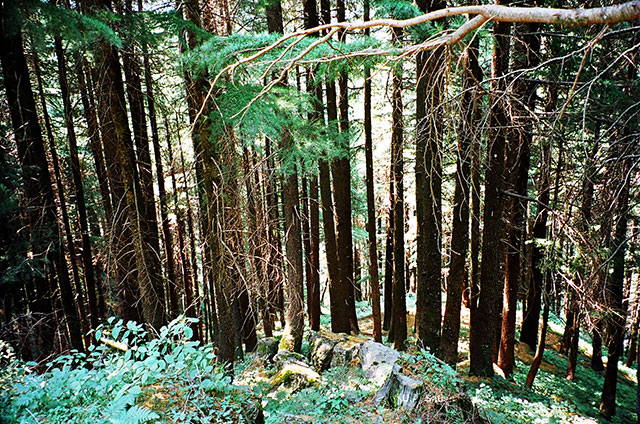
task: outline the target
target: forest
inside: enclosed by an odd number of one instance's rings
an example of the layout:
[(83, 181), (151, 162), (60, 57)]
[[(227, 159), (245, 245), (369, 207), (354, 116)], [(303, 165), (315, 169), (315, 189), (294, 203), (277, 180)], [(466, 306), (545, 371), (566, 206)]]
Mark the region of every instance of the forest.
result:
[(640, 297), (640, 2), (553, 1), (357, 0), (0, 0), (0, 370), (0, 423), (640, 423), (639, 361)]

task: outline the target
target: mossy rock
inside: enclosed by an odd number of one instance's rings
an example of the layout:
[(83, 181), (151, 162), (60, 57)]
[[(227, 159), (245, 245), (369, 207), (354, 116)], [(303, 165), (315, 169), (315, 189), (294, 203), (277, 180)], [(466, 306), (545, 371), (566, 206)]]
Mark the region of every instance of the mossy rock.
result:
[(291, 362), (284, 364), (282, 368), (272, 380), (271, 385), (273, 387), (284, 385), (294, 388), (295, 390), (310, 386), (318, 382), (320, 378), (320, 375), (305, 364), (302, 364), (296, 361), (297, 362)]
[(268, 337), (260, 340), (256, 349), (257, 355), (267, 359), (271, 362), (273, 362), (274, 356), (277, 354), (279, 341), (273, 337)]
[(313, 333), (310, 339), (309, 346), (310, 344), (310, 360), (312, 365), (316, 371), (321, 372), (326, 370), (330, 367), (333, 349), (336, 344), (342, 340), (334, 334), (321, 330), (321, 331)]

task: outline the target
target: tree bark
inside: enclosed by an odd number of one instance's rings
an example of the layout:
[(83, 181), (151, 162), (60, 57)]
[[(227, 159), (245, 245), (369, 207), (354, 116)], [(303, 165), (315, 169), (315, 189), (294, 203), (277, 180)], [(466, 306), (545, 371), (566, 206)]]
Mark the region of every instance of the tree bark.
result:
[[(65, 299), (63, 305), (67, 310), (71, 310), (77, 306), (77, 315), (80, 321), (66, 324), (71, 338), (74, 337), (70, 328), (80, 326), (83, 330), (74, 329), (82, 334), (86, 335), (89, 331), (83, 293), (83, 286), (80, 279), (76, 250), (67, 205), (66, 196), (64, 192), (64, 185), (61, 174), (60, 163), (55, 143), (50, 117), (47, 109), (39, 60), (37, 54), (33, 54), (33, 62), (42, 109), (42, 113), (54, 171), (54, 177), (62, 222), (62, 228), (58, 225), (60, 249), (62, 249), (62, 231), (64, 231), (67, 243), (67, 248), (69, 252), (69, 258), (74, 284), (78, 297), (75, 307), (73, 303), (73, 292), (64, 293), (69, 297)], [(57, 272), (66, 269), (66, 258), (63, 250), (60, 252), (59, 263), (51, 265)], [(68, 274), (64, 272), (60, 277), (60, 282), (63, 286), (70, 285)], [(85, 336), (85, 341), (89, 341)]]
[[(340, 155), (332, 164), (332, 179), (334, 191), (336, 226), (336, 238), (341, 287), (340, 292), (344, 293), (346, 313), (349, 321), (349, 328), (350, 332), (357, 334), (359, 330), (355, 307), (355, 292), (352, 227), (351, 192), (351, 155), (349, 131), (348, 96), (348, 71), (342, 70), (338, 79), (339, 95), (338, 100), (340, 136), (337, 140), (337, 147)], [(345, 0), (336, 0), (337, 18), (341, 22), (346, 20)], [(346, 34), (338, 32), (337, 36), (342, 42), (346, 41)]]
[(480, 142), (474, 128), (477, 124), (478, 106), (478, 98), (477, 85), (482, 79), (482, 72), (478, 64), (478, 50), (477, 45), (471, 45), (466, 49), (463, 61), (462, 105), (461, 122), (459, 128), (457, 166), (454, 199), (449, 271), (446, 304), (439, 350), (440, 357), (449, 364), (456, 364), (458, 357), (458, 345), (460, 326), (460, 316), (463, 290), (467, 276), (466, 257), (469, 244), (469, 216), (470, 212), (469, 199), (472, 153), (473, 145)]
[[(392, 114), (392, 127), (391, 160), (393, 165), (392, 182), (394, 189), (394, 201), (392, 205), (394, 216), (394, 227), (393, 247), (394, 253), (393, 282), (392, 327), (394, 346), (395, 350), (404, 350), (407, 334), (405, 287), (405, 263), (404, 186), (403, 180), (404, 174), (403, 146), (404, 142), (403, 131), (404, 131), (403, 116), (402, 87), (402, 69), (396, 69), (393, 75)], [(401, 30), (394, 30), (394, 41), (398, 42), (401, 36)]]
[[(498, 365), (508, 378), (512, 375), (515, 365), (515, 356), (514, 352), (516, 324), (516, 314), (518, 290), (522, 285), (522, 249), (526, 226), (526, 202), (522, 199), (527, 197), (527, 188), (530, 158), (530, 148), (533, 136), (533, 125), (530, 113), (535, 110), (536, 84), (525, 81), (522, 77), (513, 82), (511, 106), (512, 116), (512, 136), (514, 142), (509, 143), (506, 171), (510, 176), (506, 189), (516, 195), (508, 198), (506, 255), (505, 260), (505, 283), (501, 333), (498, 360)], [(516, 36), (521, 39), (514, 47), (513, 68), (523, 72), (536, 66), (539, 62), (540, 38), (535, 34), (539, 32), (540, 26), (535, 24), (517, 25), (515, 29)]]
[[(416, 327), (419, 345), (436, 353), (440, 345), (442, 315), (441, 296), (442, 270), (441, 240), (442, 230), (442, 160), (441, 155), (442, 135), (442, 113), (441, 104), (444, 86), (444, 61), (445, 49), (441, 48), (429, 53), (420, 53), (417, 57), (416, 114), (416, 207), (417, 227), (416, 242), (417, 246), (416, 301)], [(430, 2), (422, 0), (417, 3), (423, 13), (445, 8), (446, 2), (441, 0)]]
[[(196, 171), (200, 193), (203, 238), (205, 241), (205, 255), (206, 262), (203, 266), (204, 272), (208, 274), (211, 298), (211, 325), (215, 325), (213, 334), (218, 348), (218, 361), (227, 365), (230, 372), (234, 360), (235, 336), (233, 325), (232, 306), (235, 295), (230, 269), (234, 265), (224, 245), (225, 230), (234, 230), (226, 227), (224, 195), (226, 189), (224, 172), (228, 172), (228, 166), (233, 166), (232, 134), (225, 132), (214, 137), (210, 130), (209, 105), (205, 98), (207, 90), (203, 76), (188, 76), (187, 96), (193, 128), (192, 137), (197, 166)], [(197, 1), (191, 0), (183, 4), (185, 18), (199, 28), (203, 27)], [(198, 43), (193, 33), (188, 35), (189, 48), (196, 48)], [(221, 158), (226, 158), (228, 162), (222, 163)], [(197, 115), (202, 108), (202, 114)]]
[(600, 406), (600, 414), (609, 420), (616, 412), (616, 395), (618, 372), (618, 362), (622, 354), (626, 317), (626, 311), (622, 306), (625, 269), (625, 257), (627, 249), (627, 232), (629, 208), (629, 195), (631, 180), (632, 159), (626, 157), (629, 153), (629, 149), (620, 152), (620, 159), (621, 163), (617, 179), (621, 184), (616, 202), (616, 208), (617, 220), (615, 225), (613, 263), (613, 271), (607, 282), (606, 299), (607, 306), (611, 309), (612, 315), (609, 319), (609, 331), (608, 358)]
[(472, 323), (470, 346), (470, 374), (489, 378), (494, 375), (492, 358), (494, 347), (504, 280), (503, 255), (503, 245), (504, 227), (502, 221), (503, 208), (504, 162), (507, 121), (505, 100), (506, 84), (504, 77), (508, 69), (510, 23), (496, 23), (494, 27), (495, 41), (493, 55), (490, 102), (488, 143), (484, 217), (484, 234), (482, 248), (482, 261), (480, 273), (480, 292), (476, 314)]
[[(367, 212), (367, 219), (366, 226), (368, 234), (369, 280), (371, 296), (373, 327), (373, 340), (376, 342), (382, 342), (382, 335), (378, 262), (377, 239), (376, 213), (374, 183), (373, 158), (372, 117), (371, 82), (371, 71), (369, 66), (365, 63), (364, 72), (364, 120), (366, 184)], [(370, 0), (364, 0), (364, 21), (370, 21)], [(369, 36), (369, 29), (365, 29), (365, 36)]]
[[(88, 300), (91, 329), (95, 329), (99, 326), (100, 317), (98, 312), (96, 282), (87, 215), (82, 173), (78, 153), (78, 148), (76, 138), (73, 113), (67, 80), (67, 72), (61, 38), (56, 37), (54, 43), (58, 65), (59, 81), (63, 103), (65, 122), (69, 147), (72, 173), (82, 241), (82, 257), (87, 296)], [(78, 302), (81, 303), (83, 298), (82, 291), (78, 291)], [(81, 305), (81, 310), (84, 310), (84, 305)]]
[[(49, 174), (41, 130), (36, 112), (35, 100), (31, 86), (28, 69), (22, 43), (22, 36), (19, 24), (17, 5), (1, 2), (0, 10), (0, 58), (3, 75), (3, 84), (6, 91), (24, 184), (26, 215), (26, 222), (29, 227), (29, 247), (35, 255), (45, 255), (51, 264), (61, 264), (60, 236), (57, 231), (54, 196)], [(33, 264), (38, 269), (30, 276), (36, 295), (31, 304), (32, 312), (39, 318), (36, 327), (38, 351), (38, 359), (43, 359), (52, 353), (54, 338), (52, 323), (52, 298), (54, 290), (49, 279), (50, 270), (45, 261)], [(83, 351), (82, 337), (77, 326), (71, 334), (73, 347)], [(66, 294), (71, 293), (70, 284), (62, 278), (67, 271), (66, 266), (57, 273), (61, 287)], [(70, 322), (78, 323), (78, 317), (71, 309), (67, 317)], [(68, 283), (68, 287), (61, 286)]]
[[(151, 136), (153, 145), (159, 196), (161, 224), (166, 264), (167, 280), (167, 285), (169, 289), (169, 298), (171, 305), (171, 314), (174, 319), (179, 312), (178, 301), (178, 287), (177, 282), (173, 243), (173, 237), (170, 226), (168, 215), (168, 198), (165, 186), (165, 181), (156, 114), (155, 97), (149, 56), (146, 51), (146, 45), (143, 44), (143, 62), (147, 104), (151, 131)], [(194, 333), (194, 338), (199, 339), (197, 325), (193, 325)], [(143, 10), (141, 0), (139, 0), (139, 10)], [(151, 187), (151, 198), (153, 201), (153, 187)], [(187, 308), (194, 308), (188, 301)], [(191, 289), (185, 286), (185, 291)], [(153, 216), (155, 219), (155, 206)]]

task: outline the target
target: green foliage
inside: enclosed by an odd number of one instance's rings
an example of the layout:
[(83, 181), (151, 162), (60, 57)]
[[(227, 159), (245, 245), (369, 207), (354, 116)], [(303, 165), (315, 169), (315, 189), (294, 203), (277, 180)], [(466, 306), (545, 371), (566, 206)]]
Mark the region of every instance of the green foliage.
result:
[[(530, 389), (525, 386), (529, 365), (517, 360), (512, 382), (497, 377), (490, 381), (470, 385), (470, 393), (474, 402), (482, 408), (493, 423), (502, 424), (536, 423), (540, 422), (559, 423), (572, 422), (573, 417), (592, 417), (600, 422), (623, 423), (633, 422), (636, 418), (633, 408), (635, 404), (635, 385), (628, 380), (620, 377), (617, 388), (618, 406), (616, 414), (610, 422), (598, 418), (600, 397), (604, 376), (588, 367), (581, 352), (579, 359), (579, 368), (573, 381), (566, 381), (565, 374), (568, 364), (568, 358), (549, 347), (544, 352), (544, 361), (548, 366), (541, 368), (537, 374), (534, 386)], [(558, 330), (562, 328), (556, 317), (550, 316), (550, 323), (556, 325)], [(588, 340), (583, 340), (581, 344), (589, 344)]]
[(0, 404), (4, 422), (39, 423), (110, 423), (179, 422), (243, 422), (242, 409), (247, 397), (231, 385), (231, 380), (216, 363), (212, 346), (202, 346), (192, 340), (191, 319), (179, 318), (160, 330), (158, 337), (152, 338), (136, 323), (110, 320), (110, 325), (97, 330), (95, 336), (98, 341), (104, 338), (129, 346), (126, 352), (116, 351), (104, 345), (92, 346), (87, 354), (76, 353), (59, 357), (48, 364), (49, 370), (41, 375), (34, 374), (28, 364), (12, 363), (10, 372), (4, 371), (0, 383), (10, 388)]
[(428, 383), (432, 392), (435, 388), (439, 393), (439, 397), (447, 397), (459, 392), (461, 386), (462, 380), (457, 372), (448, 364), (444, 362), (431, 353), (428, 349), (421, 349), (414, 354), (403, 353), (402, 356), (403, 363), (410, 367), (410, 369)]
[(365, 414), (366, 406), (358, 403), (373, 394), (375, 390), (359, 368), (352, 368), (336, 367), (325, 372), (317, 385), (294, 392), (282, 390), (268, 397), (265, 409), (266, 423), (294, 422), (296, 417), (303, 417), (307, 420), (320, 423), (337, 423), (359, 421)]

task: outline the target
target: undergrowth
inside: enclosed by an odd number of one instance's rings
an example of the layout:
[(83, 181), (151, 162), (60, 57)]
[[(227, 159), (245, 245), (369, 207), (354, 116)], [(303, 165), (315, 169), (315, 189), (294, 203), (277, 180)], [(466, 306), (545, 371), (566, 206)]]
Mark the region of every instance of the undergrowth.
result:
[(10, 423), (88, 423), (136, 424), (145, 422), (186, 423), (215, 422), (243, 422), (247, 397), (231, 386), (231, 380), (216, 363), (212, 346), (202, 346), (197, 342), (190, 341), (192, 334), (189, 319), (179, 318), (162, 328), (156, 338), (149, 338), (143, 327), (133, 322), (123, 323), (110, 318), (109, 325), (96, 330), (95, 336), (98, 341), (110, 340), (121, 349), (114, 349), (103, 344), (90, 347), (88, 353), (75, 353), (59, 357), (47, 364), (48, 371), (40, 374), (33, 372), (33, 364), (14, 361), (0, 373), (0, 387), (6, 388), (0, 400), (0, 421)]

